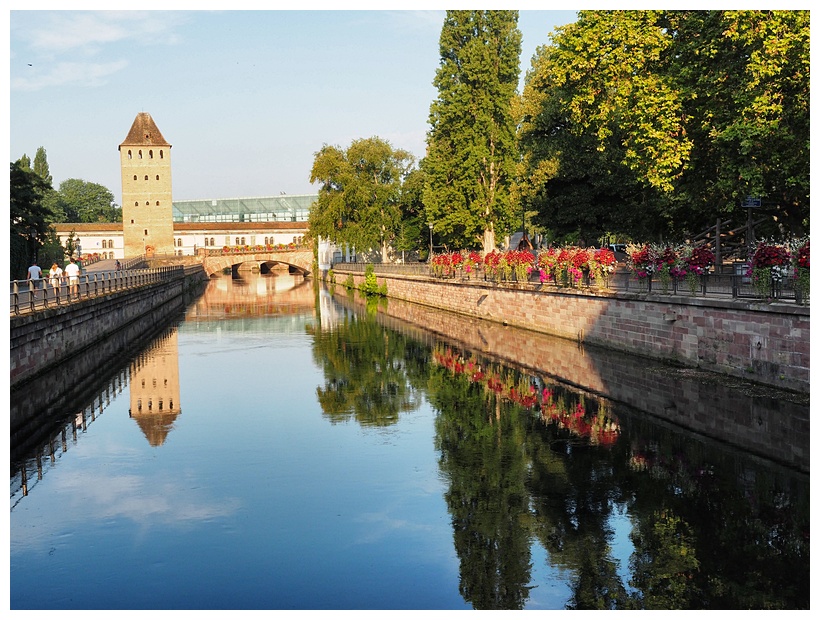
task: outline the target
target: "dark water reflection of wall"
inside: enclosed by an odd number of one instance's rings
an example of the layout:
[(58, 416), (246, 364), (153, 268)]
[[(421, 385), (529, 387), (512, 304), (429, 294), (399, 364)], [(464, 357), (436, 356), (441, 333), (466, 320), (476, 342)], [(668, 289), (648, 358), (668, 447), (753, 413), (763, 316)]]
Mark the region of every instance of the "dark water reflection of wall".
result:
[(47, 375), (36, 378), (21, 389), (12, 390), (10, 401), (10, 418), (11, 422), (10, 447), (12, 461), (33, 448), (66, 420), (77, 413), (74, 409), (77, 402), (93, 400), (96, 395), (109, 389), (109, 378), (113, 369), (127, 367), (129, 361), (172, 325), (179, 322), (184, 315), (185, 307), (202, 290), (177, 298), (173, 303), (163, 305), (155, 311), (140, 317), (93, 347), (81, 351), (59, 366), (49, 371)]
[[(777, 393), (728, 377), (665, 366), (654, 361), (471, 318), (391, 299), (377, 308), (380, 319), (400, 329), (416, 329), (422, 338), (428, 331), (450, 340), (465, 351), (487, 355), (608, 398), (673, 423), (805, 472), (809, 472), (809, 410), (807, 398), (787, 392)], [(348, 295), (343, 287), (336, 286), (334, 298), (343, 305), (362, 306), (363, 302), (358, 294)]]

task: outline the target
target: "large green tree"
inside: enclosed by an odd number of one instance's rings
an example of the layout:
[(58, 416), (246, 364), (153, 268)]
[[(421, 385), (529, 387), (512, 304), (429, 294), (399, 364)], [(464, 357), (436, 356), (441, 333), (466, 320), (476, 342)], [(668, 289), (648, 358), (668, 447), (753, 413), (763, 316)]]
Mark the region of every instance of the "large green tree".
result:
[(324, 145), (315, 157), (309, 181), (320, 183), (318, 200), (310, 210), (309, 225), (312, 235), (325, 238), (335, 243), (352, 245), (359, 251), (380, 250), (383, 262), (388, 260), (389, 249), (395, 240), (402, 221), (401, 188), (415, 161), (408, 151), (393, 148), (390, 143), (377, 137), (354, 140), (345, 151), (337, 146)]
[(427, 154), (422, 163), (427, 179), (424, 197), (426, 215), (439, 238), (458, 247), (482, 246), (486, 252), (496, 248), (496, 234), (510, 233), (518, 209), (513, 205), (509, 191), (515, 176), (517, 156), (515, 124), (512, 108), (517, 91), (521, 45), (517, 11), (460, 11), (447, 11), (440, 37), (440, 65), (433, 80), (439, 94), (430, 107)]
[(99, 184), (78, 179), (66, 179), (60, 183), (59, 189), (47, 198), (47, 205), (54, 214), (54, 222), (92, 223), (103, 222), (118, 222), (122, 221), (121, 209), (115, 204), (113, 193), (104, 186)]
[(30, 170), (24, 169), (19, 161), (10, 163), (10, 265), (11, 279), (24, 278), (25, 271), (30, 262), (38, 257), (38, 250), (47, 240), (49, 226), (48, 222), (50, 213), (43, 203), (43, 195), (52, 188), (39, 175)]
[[(552, 45), (539, 47), (527, 79), (523, 96), (520, 136), (522, 149), (521, 192), (523, 201), (540, 212), (543, 223), (562, 235), (575, 232), (592, 239), (604, 232), (633, 232), (643, 236), (668, 229), (670, 196), (692, 147), (683, 130), (680, 94), (660, 66), (661, 55), (671, 42), (658, 23), (660, 16), (658, 11), (581, 11), (577, 22), (558, 29)], [(628, 212), (624, 205), (636, 205)]]
[(679, 188), (687, 198), (689, 215), (698, 217), (697, 225), (712, 224), (715, 217), (732, 218), (739, 223), (747, 216), (741, 206), (746, 195), (761, 197), (763, 206), (756, 214), (768, 216), (770, 225), (761, 232), (799, 235), (807, 232), (809, 213), (809, 191), (810, 141), (809, 120), (810, 28), (808, 11), (676, 11), (665, 14), (666, 28), (674, 40), (669, 57), (669, 71), (686, 93), (684, 109), (687, 131), (695, 147)]
[(746, 218), (740, 206), (747, 195), (761, 196), (765, 212), (781, 225), (781, 232), (794, 232), (808, 222), (808, 173), (809, 19), (806, 11), (581, 11), (577, 22), (558, 29), (551, 44), (539, 48), (527, 77), (520, 114), (520, 137), (522, 153), (520, 193), (526, 207), (540, 212), (543, 225), (551, 226), (559, 235), (574, 233), (594, 238), (608, 231), (636, 237), (680, 237), (699, 232), (719, 218)]
[(45, 148), (41, 146), (37, 149), (33, 164), (33, 171), (39, 175), (48, 185), (53, 185), (53, 180), (49, 170)]

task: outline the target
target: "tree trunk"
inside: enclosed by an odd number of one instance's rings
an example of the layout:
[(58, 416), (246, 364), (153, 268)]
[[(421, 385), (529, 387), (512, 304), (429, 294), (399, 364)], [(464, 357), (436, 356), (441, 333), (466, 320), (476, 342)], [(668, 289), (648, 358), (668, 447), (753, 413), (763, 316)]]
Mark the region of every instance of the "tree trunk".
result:
[(495, 249), (496, 245), (494, 229), (491, 225), (484, 230), (483, 248), (485, 254), (491, 253)]

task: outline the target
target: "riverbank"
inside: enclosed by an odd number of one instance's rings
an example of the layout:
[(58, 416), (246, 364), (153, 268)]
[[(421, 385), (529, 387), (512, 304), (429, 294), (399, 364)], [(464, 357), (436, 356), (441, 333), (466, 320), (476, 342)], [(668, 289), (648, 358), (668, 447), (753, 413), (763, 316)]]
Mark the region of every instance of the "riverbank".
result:
[[(377, 277), (378, 285), (386, 287), (387, 297), (480, 319), (657, 360), (732, 376), (774, 387), (804, 393), (809, 393), (810, 345), (810, 309), (791, 303), (768, 303), (746, 300), (587, 289), (563, 289), (531, 283), (497, 283), (473, 280), (463, 281), (437, 279), (428, 276), (379, 273)], [(357, 289), (366, 277), (360, 271), (346, 270), (344, 264), (334, 265), (333, 278), (337, 284), (350, 283)]]

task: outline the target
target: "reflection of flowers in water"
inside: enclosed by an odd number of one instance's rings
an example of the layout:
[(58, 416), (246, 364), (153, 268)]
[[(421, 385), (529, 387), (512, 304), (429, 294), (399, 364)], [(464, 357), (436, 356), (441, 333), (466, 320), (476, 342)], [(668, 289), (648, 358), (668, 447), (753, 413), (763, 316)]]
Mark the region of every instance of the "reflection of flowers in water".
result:
[(546, 387), (539, 391), (533, 379), (493, 364), (483, 365), (474, 358), (467, 359), (447, 347), (436, 347), (433, 352), (434, 363), (444, 367), (455, 375), (464, 376), (471, 382), (483, 385), (485, 390), (502, 399), (510, 401), (528, 409), (540, 410), (542, 420), (548, 424), (553, 423), (577, 437), (585, 439), (595, 445), (610, 446), (616, 443), (620, 430), (617, 418), (610, 414), (602, 401), (596, 407), (587, 405), (583, 395), (570, 392), (556, 386)]
[(542, 419), (557, 424), (559, 428), (568, 429), (574, 436), (586, 438), (594, 445), (610, 446), (616, 444), (620, 431), (620, 426), (616, 418), (608, 413), (606, 406), (602, 402), (598, 403), (597, 410), (593, 411), (591, 407), (587, 407), (583, 395), (575, 394), (573, 398), (568, 397), (567, 393), (556, 395), (555, 390), (545, 387), (542, 392)]

